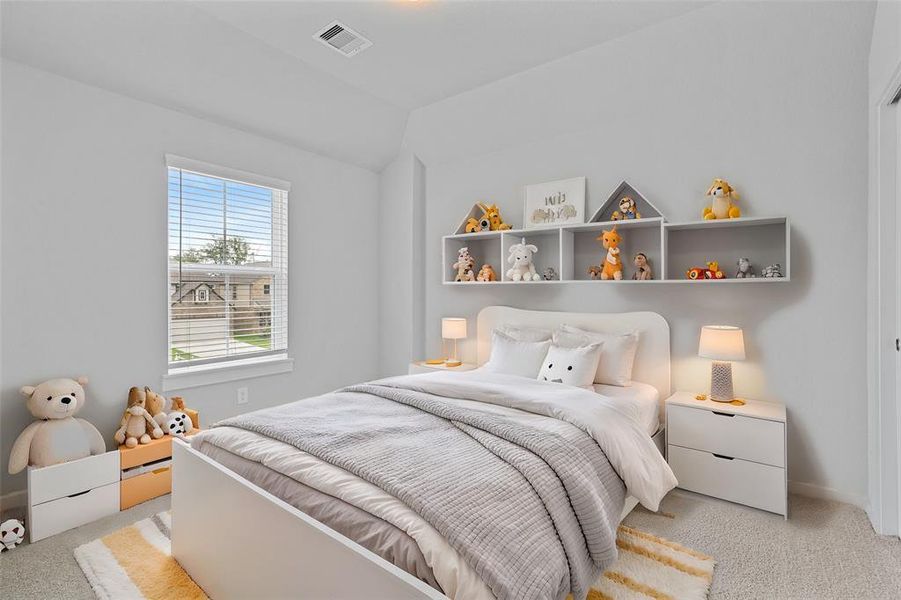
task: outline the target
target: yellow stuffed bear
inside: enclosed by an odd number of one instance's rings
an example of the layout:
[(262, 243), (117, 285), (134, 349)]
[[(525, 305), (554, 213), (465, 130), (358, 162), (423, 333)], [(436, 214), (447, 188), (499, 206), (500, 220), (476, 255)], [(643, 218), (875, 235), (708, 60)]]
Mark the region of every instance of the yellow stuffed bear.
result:
[(733, 200), (737, 200), (738, 194), (726, 180), (716, 178), (705, 195), (712, 197), (712, 204), (704, 208), (703, 217), (706, 220), (735, 218), (739, 218), (741, 215), (740, 209), (733, 204)]

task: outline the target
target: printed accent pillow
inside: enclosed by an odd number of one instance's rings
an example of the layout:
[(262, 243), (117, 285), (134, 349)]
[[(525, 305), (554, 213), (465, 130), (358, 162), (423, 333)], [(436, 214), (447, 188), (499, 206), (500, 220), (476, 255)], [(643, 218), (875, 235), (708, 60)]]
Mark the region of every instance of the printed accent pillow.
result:
[(540, 369), (543, 361), (551, 344), (550, 340), (535, 342), (519, 341), (495, 329), (492, 333), (491, 353), (488, 361), (482, 368), (488, 371), (512, 375), (516, 375), (533, 379)]
[(594, 380), (595, 383), (626, 387), (631, 386), (633, 365), (639, 342), (639, 334), (635, 332), (620, 334), (603, 333), (584, 330), (564, 324), (558, 330), (554, 332), (553, 343), (558, 346), (571, 347), (585, 346), (597, 343), (603, 343), (601, 354)]
[(545, 358), (538, 376), (537, 380), (565, 384), (592, 390), (592, 385), (597, 369), (603, 346), (603, 342), (574, 348), (551, 345)]

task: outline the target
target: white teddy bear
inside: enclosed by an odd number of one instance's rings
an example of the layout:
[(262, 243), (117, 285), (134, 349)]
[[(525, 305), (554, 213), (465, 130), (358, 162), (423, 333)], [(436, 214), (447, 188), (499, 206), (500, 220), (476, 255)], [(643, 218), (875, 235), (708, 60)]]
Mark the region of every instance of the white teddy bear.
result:
[(507, 271), (507, 277), (514, 281), (540, 281), (542, 276), (538, 274), (533, 263), (533, 256), (538, 250), (536, 246), (529, 244), (527, 245), (524, 237), (520, 244), (515, 244), (509, 248), (508, 262), (514, 266)]
[(28, 465), (42, 467), (79, 459), (106, 452), (106, 447), (102, 436), (91, 423), (73, 416), (85, 405), (85, 394), (83, 386), (87, 384), (87, 378), (81, 376), (77, 379), (53, 379), (34, 386), (23, 386), (19, 391), (28, 398), (27, 407), (38, 420), (31, 423), (18, 437), (14, 443), (10, 454), (9, 473), (15, 474), (21, 471)]

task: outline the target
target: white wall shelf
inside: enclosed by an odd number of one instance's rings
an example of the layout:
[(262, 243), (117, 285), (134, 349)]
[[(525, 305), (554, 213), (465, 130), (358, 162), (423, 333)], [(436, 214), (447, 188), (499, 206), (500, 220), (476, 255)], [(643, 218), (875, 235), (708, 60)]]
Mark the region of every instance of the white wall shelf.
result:
[[(685, 283), (704, 286), (715, 285), (781, 283), (790, 281), (790, 225), (787, 217), (756, 217), (735, 219), (668, 223), (662, 216), (632, 220), (610, 221), (566, 225), (527, 230), (521, 229), (447, 235), (442, 239), (443, 281), (444, 285), (462, 285), (466, 286), (568, 284), (578, 283), (598, 285)], [(513, 244), (520, 242), (522, 238), (539, 249), (535, 257), (536, 270), (540, 275), (548, 265), (557, 271), (560, 280), (529, 282), (507, 281), (507, 250)], [(624, 268), (624, 279), (617, 281), (590, 280), (587, 267), (602, 264), (605, 252), (597, 238), (602, 231), (615, 225), (622, 234), (621, 252)], [(451, 268), (461, 247), (467, 247), (476, 261), (475, 273), (485, 264), (491, 264), (499, 280), (495, 282), (455, 282), (456, 271)], [(727, 279), (713, 280), (692, 280), (687, 278), (686, 271), (695, 267), (704, 268), (712, 259), (718, 262)], [(633, 258), (637, 252), (644, 252), (649, 259), (655, 279), (647, 281), (631, 280), (634, 271)], [(757, 278), (735, 278), (737, 260), (744, 257), (749, 258), (757, 273)], [(760, 276), (765, 266), (780, 263), (784, 278), (764, 278)]]

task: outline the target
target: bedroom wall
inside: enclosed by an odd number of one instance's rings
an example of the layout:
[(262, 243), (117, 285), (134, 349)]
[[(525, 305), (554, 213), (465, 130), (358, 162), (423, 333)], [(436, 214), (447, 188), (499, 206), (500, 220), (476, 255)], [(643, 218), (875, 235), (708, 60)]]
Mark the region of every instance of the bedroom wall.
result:
[[(410, 275), (425, 280), (425, 351), (434, 355), (440, 348), (440, 316), (466, 316), (472, 328), (479, 308), (492, 304), (570, 311), (653, 310), (665, 315), (672, 329), (674, 388), (703, 391), (708, 386), (709, 362), (696, 357), (699, 327), (711, 323), (732, 323), (745, 328), (748, 360), (735, 365), (737, 394), (781, 401), (788, 405), (790, 474), (794, 489), (864, 504), (867, 490), (866, 456), (865, 301), (867, 146), (867, 58), (873, 15), (872, 4), (850, 3), (719, 3), (415, 111), (408, 124), (405, 142), (427, 167), (424, 269)], [(558, 286), (467, 288), (441, 285), (441, 235), (450, 234), (475, 200), (497, 201), (506, 219), (522, 224), (522, 185), (580, 175), (588, 176), (587, 214), (591, 214), (623, 178), (637, 186), (671, 220), (697, 219), (704, 204), (703, 195), (712, 177), (725, 177), (741, 191), (746, 215), (788, 215), (792, 221), (792, 283), (776, 285), (693, 287), (687, 284), (651, 286)], [(464, 346), (467, 358), (475, 358), (472, 339)]]
[(17, 388), (56, 376), (89, 375), (88, 405), (81, 415), (94, 423), (112, 445), (111, 438), (121, 416), (129, 385), (159, 386), (167, 368), (166, 245), (166, 152), (291, 181), (289, 353), (296, 359), (293, 373), (186, 390), (182, 394), (206, 424), (236, 413), (236, 387), (248, 386), (250, 402), (242, 409), (253, 410), (371, 378), (377, 374), (377, 268), (360, 269), (360, 249), (375, 246), (379, 180), (374, 173), (286, 145), (118, 95), (6, 60), (2, 61), (2, 315), (3, 378), (0, 387), (3, 494), (25, 487), (24, 473), (11, 478), (6, 472), (9, 449), (18, 434), (31, 420)]

